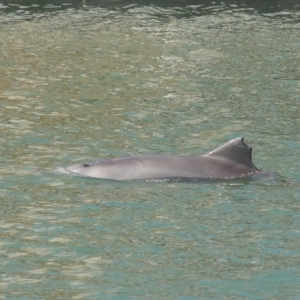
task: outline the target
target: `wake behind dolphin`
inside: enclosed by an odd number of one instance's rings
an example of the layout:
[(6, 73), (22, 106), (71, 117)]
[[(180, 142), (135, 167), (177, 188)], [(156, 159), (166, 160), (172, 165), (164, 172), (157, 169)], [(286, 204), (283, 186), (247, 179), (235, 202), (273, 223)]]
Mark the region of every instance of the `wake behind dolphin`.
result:
[(177, 179), (181, 181), (198, 180), (245, 178), (274, 178), (273, 174), (259, 169), (253, 164), (251, 155), (253, 150), (244, 143), (244, 138), (240, 137), (230, 141), (218, 148), (204, 155), (198, 156), (170, 155), (131, 156), (97, 161), (85, 164), (77, 164), (70, 166), (65, 169), (68, 173), (73, 174), (97, 178), (116, 180), (152, 180)]

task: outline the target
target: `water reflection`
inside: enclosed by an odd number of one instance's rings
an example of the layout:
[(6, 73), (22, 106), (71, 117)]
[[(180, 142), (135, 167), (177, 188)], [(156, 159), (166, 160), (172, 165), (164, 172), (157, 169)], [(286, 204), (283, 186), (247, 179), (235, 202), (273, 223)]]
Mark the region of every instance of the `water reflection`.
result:
[[(275, 1), (269, 1), (247, 0), (238, 3), (234, 0), (216, 1), (213, 2), (209, 0), (180, 0), (172, 1), (166, 0), (162, 1), (154, 0), (151, 1), (143, 0), (134, 1), (130, 0), (71, 0), (67, 1), (63, 0), (58, 0), (54, 1), (50, 0), (4, 0), (0, 6), (0, 13), (13, 13), (19, 16), (19, 20), (15, 17), (13, 21), (30, 20), (38, 16), (31, 16), (37, 13), (44, 14), (52, 16), (61, 11), (72, 8), (75, 9), (89, 7), (104, 7), (124, 13), (135, 7), (143, 6), (147, 6), (167, 8), (176, 8), (171, 11), (173, 16), (181, 18), (188, 18), (201, 15), (214, 14), (225, 11), (232, 12), (242, 10), (250, 14), (255, 10), (256, 12), (264, 14), (273, 13), (289, 10), (298, 10), (300, 6), (298, 0), (289, 0), (283, 1), (279, 0)], [(158, 9), (157, 13), (161, 18), (165, 13), (161, 14)]]
[(100, 158), (152, 153), (202, 154), (239, 135), (243, 135), (252, 147), (255, 163), (263, 168), (290, 178), (299, 178), (299, 63), (299, 11), (285, 8), (283, 2), (279, 12), (271, 9), (261, 12), (258, 1), (237, 5), (229, 1), (220, 3), (171, 1), (156, 5), (152, 2), (114, 2), (113, 6), (101, 7), (89, 2), (67, 5), (52, 1), (52, 5), (20, 2), (8, 2), (0, 7), (1, 30), (0, 93), (0, 158), (0, 228), (1, 298), (78, 299), (145, 299), (190, 299), (277, 298), (296, 299), (299, 295), (299, 270), (295, 266), (299, 253), (299, 185), (279, 182), (269, 184), (264, 182), (203, 184), (159, 183), (123, 183), (68, 176), (50, 172), (55, 168)]

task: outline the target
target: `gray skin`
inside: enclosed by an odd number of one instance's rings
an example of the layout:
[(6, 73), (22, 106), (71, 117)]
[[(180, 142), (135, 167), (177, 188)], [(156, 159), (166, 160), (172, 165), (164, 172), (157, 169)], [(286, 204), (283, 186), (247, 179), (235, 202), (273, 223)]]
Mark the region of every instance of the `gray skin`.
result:
[(244, 138), (239, 137), (204, 155), (200, 156), (166, 155), (133, 156), (102, 160), (86, 164), (76, 164), (65, 168), (69, 173), (74, 174), (97, 178), (116, 180), (141, 180), (174, 179), (183, 180), (200, 179), (221, 179), (244, 178), (265, 178), (263, 177), (273, 178), (273, 175), (265, 171), (260, 170), (253, 165), (251, 157), (252, 150), (244, 142)]

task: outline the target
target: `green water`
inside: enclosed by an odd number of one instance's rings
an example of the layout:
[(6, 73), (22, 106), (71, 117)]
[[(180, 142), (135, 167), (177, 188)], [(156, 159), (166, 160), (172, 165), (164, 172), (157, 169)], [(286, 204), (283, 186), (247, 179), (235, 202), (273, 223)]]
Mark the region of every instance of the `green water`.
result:
[[(206, 299), (300, 299), (300, 167), (299, 163), (300, 145), (300, 62), (299, 9), (260, 14), (253, 9), (218, 5), (206, 7), (196, 6), (167, 8), (133, 5), (124, 9), (89, 7), (62, 10), (55, 13), (30, 13), (22, 7), (16, 12), (0, 14), (0, 158), (0, 299), (178, 299), (183, 300)], [(237, 136), (244, 136), (247, 144), (253, 148), (253, 161), (259, 168), (285, 176), (288, 180), (186, 184), (182, 183), (118, 182), (67, 176), (53, 171), (57, 168), (103, 158), (137, 154), (167, 153), (186, 154), (203, 154)]]

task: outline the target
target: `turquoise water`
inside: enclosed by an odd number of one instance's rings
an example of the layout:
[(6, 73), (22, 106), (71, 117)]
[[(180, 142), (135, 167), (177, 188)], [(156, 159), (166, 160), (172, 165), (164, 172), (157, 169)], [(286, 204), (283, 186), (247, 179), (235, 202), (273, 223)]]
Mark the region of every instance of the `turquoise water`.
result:
[[(0, 299), (281, 299), (300, 299), (300, 253), (299, 130), (300, 100), (299, 11), (295, 9), (261, 14), (250, 8), (217, 5), (207, 7), (195, 6), (167, 8), (133, 5), (122, 9), (91, 7), (61, 10), (56, 13), (28, 14), (26, 8), (0, 15), (1, 38), (0, 84), (1, 156), (0, 175)], [(196, 184), (139, 182), (118, 182), (69, 176), (55, 171), (58, 167), (109, 157), (151, 153), (203, 154), (237, 136), (244, 136), (247, 144), (253, 148), (253, 161), (259, 168), (285, 176), (287, 180), (234, 181)]]

